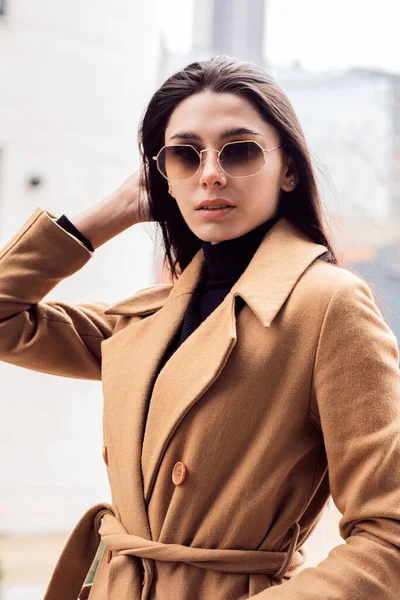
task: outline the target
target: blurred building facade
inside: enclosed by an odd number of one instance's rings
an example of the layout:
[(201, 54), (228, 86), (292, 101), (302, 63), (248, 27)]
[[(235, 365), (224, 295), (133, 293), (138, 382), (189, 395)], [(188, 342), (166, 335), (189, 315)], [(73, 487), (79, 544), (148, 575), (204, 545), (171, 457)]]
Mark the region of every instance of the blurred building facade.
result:
[(239, 56), (243, 59), (259, 63), (263, 58), (264, 21), (265, 17), (265, 0), (224, 0), (203, 0), (195, 3), (193, 37), (193, 49), (195, 53), (204, 51), (208, 52), (211, 47), (215, 54), (225, 54)]
[[(116, 0), (112, 6), (92, 0), (65, 2), (15, 0), (1, 4), (0, 25), (0, 243), (5, 244), (39, 205), (59, 217), (63, 213), (71, 217), (100, 200), (122, 183), (139, 165), (136, 140), (138, 119), (155, 86), (159, 51), (159, 36), (150, 5)], [(101, 500), (109, 500), (108, 482), (102, 456), (102, 396), (100, 383), (72, 380), (26, 371), (0, 362), (0, 375), (2, 379), (0, 441), (0, 468), (2, 476), (2, 493), (0, 499), (0, 534), (27, 534), (70, 531), (87, 507)], [(155, 282), (153, 242), (151, 226), (136, 225), (96, 251), (89, 263), (70, 279), (61, 283), (48, 297), (74, 303), (100, 301), (115, 302)]]
[(363, 69), (354, 69), (343, 72), (313, 73), (303, 71), (298, 64), (291, 69), (270, 69), (271, 73), (288, 95), (298, 115), (311, 150), (331, 231), (346, 265), (368, 281), (381, 311), (400, 341), (400, 257), (399, 126), (400, 104), (399, 91), (400, 76), (382, 71)]

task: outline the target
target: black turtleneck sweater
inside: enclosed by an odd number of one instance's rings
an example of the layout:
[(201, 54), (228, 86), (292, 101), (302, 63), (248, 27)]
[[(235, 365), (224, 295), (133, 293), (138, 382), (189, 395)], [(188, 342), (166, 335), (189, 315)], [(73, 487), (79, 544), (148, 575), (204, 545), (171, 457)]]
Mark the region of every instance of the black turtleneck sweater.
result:
[[(265, 235), (279, 218), (275, 216), (250, 231), (239, 237), (214, 244), (202, 241), (202, 248), (206, 259), (199, 283), (191, 298), (184, 316), (181, 326), (172, 340), (163, 358), (160, 370), (176, 350), (185, 340), (211, 313), (221, 303), (232, 287), (242, 274), (248, 265)], [(57, 221), (64, 229), (78, 238), (93, 252), (93, 248), (90, 243), (63, 214)], [(236, 303), (236, 314), (242, 309), (243, 302), (239, 296)]]

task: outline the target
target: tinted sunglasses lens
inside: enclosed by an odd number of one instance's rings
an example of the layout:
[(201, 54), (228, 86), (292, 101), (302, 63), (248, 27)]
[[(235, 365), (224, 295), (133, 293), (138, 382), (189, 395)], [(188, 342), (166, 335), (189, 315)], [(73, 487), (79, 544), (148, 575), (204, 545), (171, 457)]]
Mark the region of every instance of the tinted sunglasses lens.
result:
[(248, 141), (246, 142), (237, 142), (228, 143), (221, 152), (220, 159), (222, 167), (227, 173), (233, 177), (239, 177), (252, 175), (257, 173), (264, 166), (264, 154), (262, 150), (255, 142)]
[(195, 150), (191, 147), (183, 145), (164, 146), (158, 157), (158, 167), (164, 176), (169, 179), (186, 179), (192, 177), (198, 169), (200, 162), (199, 156)]

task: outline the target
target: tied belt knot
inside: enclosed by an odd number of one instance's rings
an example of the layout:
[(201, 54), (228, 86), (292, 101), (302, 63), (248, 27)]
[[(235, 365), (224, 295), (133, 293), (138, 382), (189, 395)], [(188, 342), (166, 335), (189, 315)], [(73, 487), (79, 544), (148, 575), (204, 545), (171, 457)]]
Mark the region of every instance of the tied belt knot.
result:
[[(83, 585), (94, 559), (101, 539), (107, 551), (107, 562), (111, 562), (107, 597), (114, 599), (118, 597), (118, 577), (111, 577), (114, 558), (123, 556), (164, 561), (183, 562), (203, 569), (226, 573), (261, 574), (271, 575), (277, 578), (293, 574), (305, 561), (305, 554), (301, 547), (297, 552), (296, 546), (300, 530), (298, 522), (293, 525), (294, 532), (287, 552), (275, 551), (197, 548), (178, 544), (157, 542), (128, 533), (110, 505), (105, 503), (93, 506), (84, 514), (72, 532), (57, 563), (43, 600), (76, 600), (84, 586)], [(88, 597), (85, 593), (82, 597)]]

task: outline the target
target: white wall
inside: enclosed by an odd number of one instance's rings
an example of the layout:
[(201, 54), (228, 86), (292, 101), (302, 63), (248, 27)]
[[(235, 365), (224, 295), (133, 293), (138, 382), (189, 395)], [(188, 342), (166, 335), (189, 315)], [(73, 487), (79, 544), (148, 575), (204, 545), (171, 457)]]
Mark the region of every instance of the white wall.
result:
[[(50, 0), (15, 0), (7, 3), (9, 14), (0, 18), (0, 242), (4, 244), (39, 205), (58, 215), (71, 216), (103, 198), (139, 166), (136, 140), (138, 120), (156, 84), (159, 37), (152, 4), (131, 0), (72, 0), (65, 2)], [(2, 484), (0, 499), (0, 533), (69, 531), (83, 511), (92, 504), (110, 498), (102, 456), (102, 400), (100, 383), (69, 380), (26, 371), (1, 363), (0, 469)], [(97, 250), (89, 263), (77, 274), (57, 287), (50, 297), (72, 302), (103, 301), (113, 302), (155, 282), (152, 225), (136, 225)], [(31, 175), (39, 175), (44, 182), (36, 188), (28, 187), (27, 182)]]

